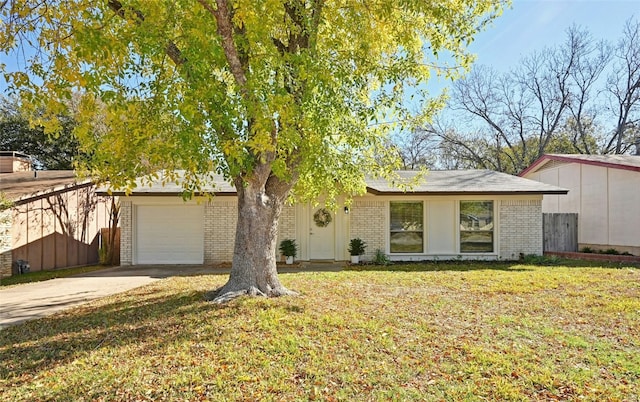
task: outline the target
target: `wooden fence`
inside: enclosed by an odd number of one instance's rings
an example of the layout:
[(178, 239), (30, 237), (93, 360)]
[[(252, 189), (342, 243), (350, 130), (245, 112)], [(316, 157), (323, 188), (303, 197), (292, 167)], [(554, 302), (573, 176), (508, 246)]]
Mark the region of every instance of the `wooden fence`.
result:
[(101, 247), (106, 249), (110, 249), (112, 253), (112, 258), (110, 262), (111, 265), (120, 265), (120, 240), (121, 232), (119, 227), (117, 227), (113, 239), (113, 244), (110, 244), (110, 238), (111, 240), (110, 232), (111, 228), (101, 228)]
[(569, 252), (574, 252), (578, 251), (578, 213), (543, 213), (543, 245), (544, 251)]

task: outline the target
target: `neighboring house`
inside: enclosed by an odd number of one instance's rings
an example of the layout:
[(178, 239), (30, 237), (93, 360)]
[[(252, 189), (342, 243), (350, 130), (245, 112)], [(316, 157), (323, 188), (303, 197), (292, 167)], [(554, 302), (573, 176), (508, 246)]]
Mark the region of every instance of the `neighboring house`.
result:
[[(37, 271), (98, 263), (99, 234), (101, 229), (109, 227), (111, 197), (98, 197), (95, 192), (95, 186), (90, 180), (78, 180), (73, 171), (25, 171), (23, 163), (29, 160), (16, 152), (9, 155), (0, 155), (0, 166), (20, 166), (19, 171), (9, 172), (7, 167), (0, 175), (0, 192), (13, 203), (13, 207), (0, 212), (0, 244), (0, 277), (10, 276), (15, 262), (21, 260), (28, 262), (31, 271)], [(24, 160), (20, 161), (5, 162), (4, 157), (15, 159), (19, 158)]]
[(11, 173), (23, 171), (31, 171), (31, 160), (29, 156), (23, 153), (14, 151), (0, 151), (0, 173)]
[(640, 255), (640, 155), (584, 155), (550, 154), (543, 156), (519, 175), (522, 177), (553, 185), (570, 189), (567, 196), (544, 195), (543, 206), (543, 213), (578, 213), (578, 248), (588, 247), (603, 250), (614, 248), (621, 252), (628, 252), (635, 255)]
[[(423, 182), (407, 193), (382, 180), (369, 180), (366, 195), (354, 197), (350, 206), (341, 205), (336, 211), (306, 204), (286, 205), (281, 216), (278, 241), (287, 238), (295, 239), (299, 247), (298, 260), (348, 260), (349, 239), (359, 237), (368, 244), (366, 259), (371, 259), (378, 248), (393, 260), (464, 259), (517, 259), (523, 254), (542, 254), (542, 200), (544, 194), (567, 194), (565, 189), (501, 173), (485, 170), (464, 171), (430, 171)], [(181, 190), (177, 185), (156, 180), (149, 185), (139, 184), (128, 197), (122, 192), (114, 192), (120, 197), (121, 227), (121, 264), (215, 264), (232, 260), (237, 213), (237, 200), (234, 188), (215, 175), (213, 190), (215, 196), (210, 200), (202, 196), (186, 202), (179, 197)], [(417, 172), (399, 172), (404, 177), (413, 177)]]

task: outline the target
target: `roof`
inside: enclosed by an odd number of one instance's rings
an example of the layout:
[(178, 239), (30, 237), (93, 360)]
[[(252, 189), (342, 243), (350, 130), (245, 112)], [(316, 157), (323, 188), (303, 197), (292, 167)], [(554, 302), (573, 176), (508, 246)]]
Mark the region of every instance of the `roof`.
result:
[[(136, 186), (132, 191), (131, 195), (160, 196), (178, 194), (182, 194), (184, 190), (180, 183), (182, 182), (185, 176), (184, 171), (176, 171), (175, 175), (178, 180), (172, 180), (169, 176), (163, 175), (161, 171), (157, 177), (150, 177), (140, 178), (136, 179)], [(223, 176), (218, 174), (211, 173), (200, 177), (204, 184), (199, 193), (209, 193), (217, 195), (236, 195), (235, 187), (225, 180)], [(101, 187), (97, 189), (97, 195), (114, 195), (119, 196), (126, 195), (125, 189), (111, 189), (108, 187)]]
[(8, 157), (25, 158), (29, 159), (31, 157), (30, 156), (22, 152), (16, 151), (0, 151), (0, 156)]
[(537, 160), (525, 170), (521, 172), (519, 176), (523, 176), (541, 169), (549, 162), (554, 161), (569, 163), (575, 163), (592, 165), (625, 170), (636, 171), (640, 172), (640, 156), (636, 155), (595, 155), (573, 154), (545, 154)]
[[(567, 194), (568, 190), (547, 184), (503, 173), (487, 170), (457, 170), (453, 171), (429, 171), (417, 185), (405, 191), (401, 185), (388, 182), (384, 179), (367, 179), (367, 191), (372, 194), (397, 194), (468, 195), (491, 194), (499, 195), (516, 194)], [(183, 190), (179, 183), (160, 177), (151, 181), (138, 179), (136, 188), (132, 191), (131, 195), (155, 196), (181, 194)], [(211, 174), (206, 186), (202, 187), (202, 191), (219, 195), (236, 195), (235, 188), (225, 180), (221, 175)], [(419, 173), (415, 171), (398, 171), (400, 178), (410, 180)], [(107, 188), (99, 188), (98, 195), (107, 195)], [(111, 195), (125, 195), (124, 191), (112, 191)], [(178, 172), (178, 179), (183, 178), (183, 172)]]
[(30, 198), (54, 191), (60, 190), (77, 185), (83, 185), (91, 182), (88, 180), (82, 180), (78, 179), (75, 172), (70, 170), (58, 171), (48, 171), (35, 171), (19, 172), (0, 174), (0, 192), (2, 192), (10, 199), (14, 201), (22, 200)]
[[(450, 170), (448, 171), (429, 171), (420, 182), (405, 193), (426, 195), (469, 195), (492, 194), (498, 195), (515, 194), (567, 194), (569, 190), (507, 174), (490, 170)], [(402, 194), (406, 192), (401, 187), (382, 179), (371, 180), (367, 181), (369, 192), (373, 194)], [(401, 178), (410, 179), (416, 176), (417, 171), (398, 171)]]

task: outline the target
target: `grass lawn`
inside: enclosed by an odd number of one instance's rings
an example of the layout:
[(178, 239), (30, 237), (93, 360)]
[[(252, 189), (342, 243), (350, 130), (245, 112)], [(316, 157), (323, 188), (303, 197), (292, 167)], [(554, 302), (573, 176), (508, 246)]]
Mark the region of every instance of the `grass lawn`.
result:
[(86, 266), (53, 270), (35, 271), (20, 275), (16, 275), (0, 279), (0, 286), (6, 286), (27, 283), (43, 281), (51, 279), (65, 277), (90, 272), (107, 268), (105, 265), (93, 265), (91, 266)]
[(242, 299), (220, 306), (203, 301), (203, 293), (225, 283), (226, 275), (212, 275), (171, 278), (49, 317), (0, 331), (0, 401), (242, 400), (374, 400), (550, 400), (637, 401), (640, 387), (640, 270), (636, 268), (549, 267), (509, 264), (458, 263), (397, 266), (340, 272), (281, 274), (284, 285), (302, 293), (302, 298)]

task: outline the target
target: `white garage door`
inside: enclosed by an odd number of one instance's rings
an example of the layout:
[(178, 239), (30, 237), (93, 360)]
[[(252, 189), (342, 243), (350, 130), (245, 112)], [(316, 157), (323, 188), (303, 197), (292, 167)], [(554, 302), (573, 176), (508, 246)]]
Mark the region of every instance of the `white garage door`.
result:
[(136, 222), (135, 263), (140, 264), (203, 264), (204, 245), (203, 224), (204, 215), (202, 206), (194, 206), (180, 205), (172, 206), (136, 206)]

